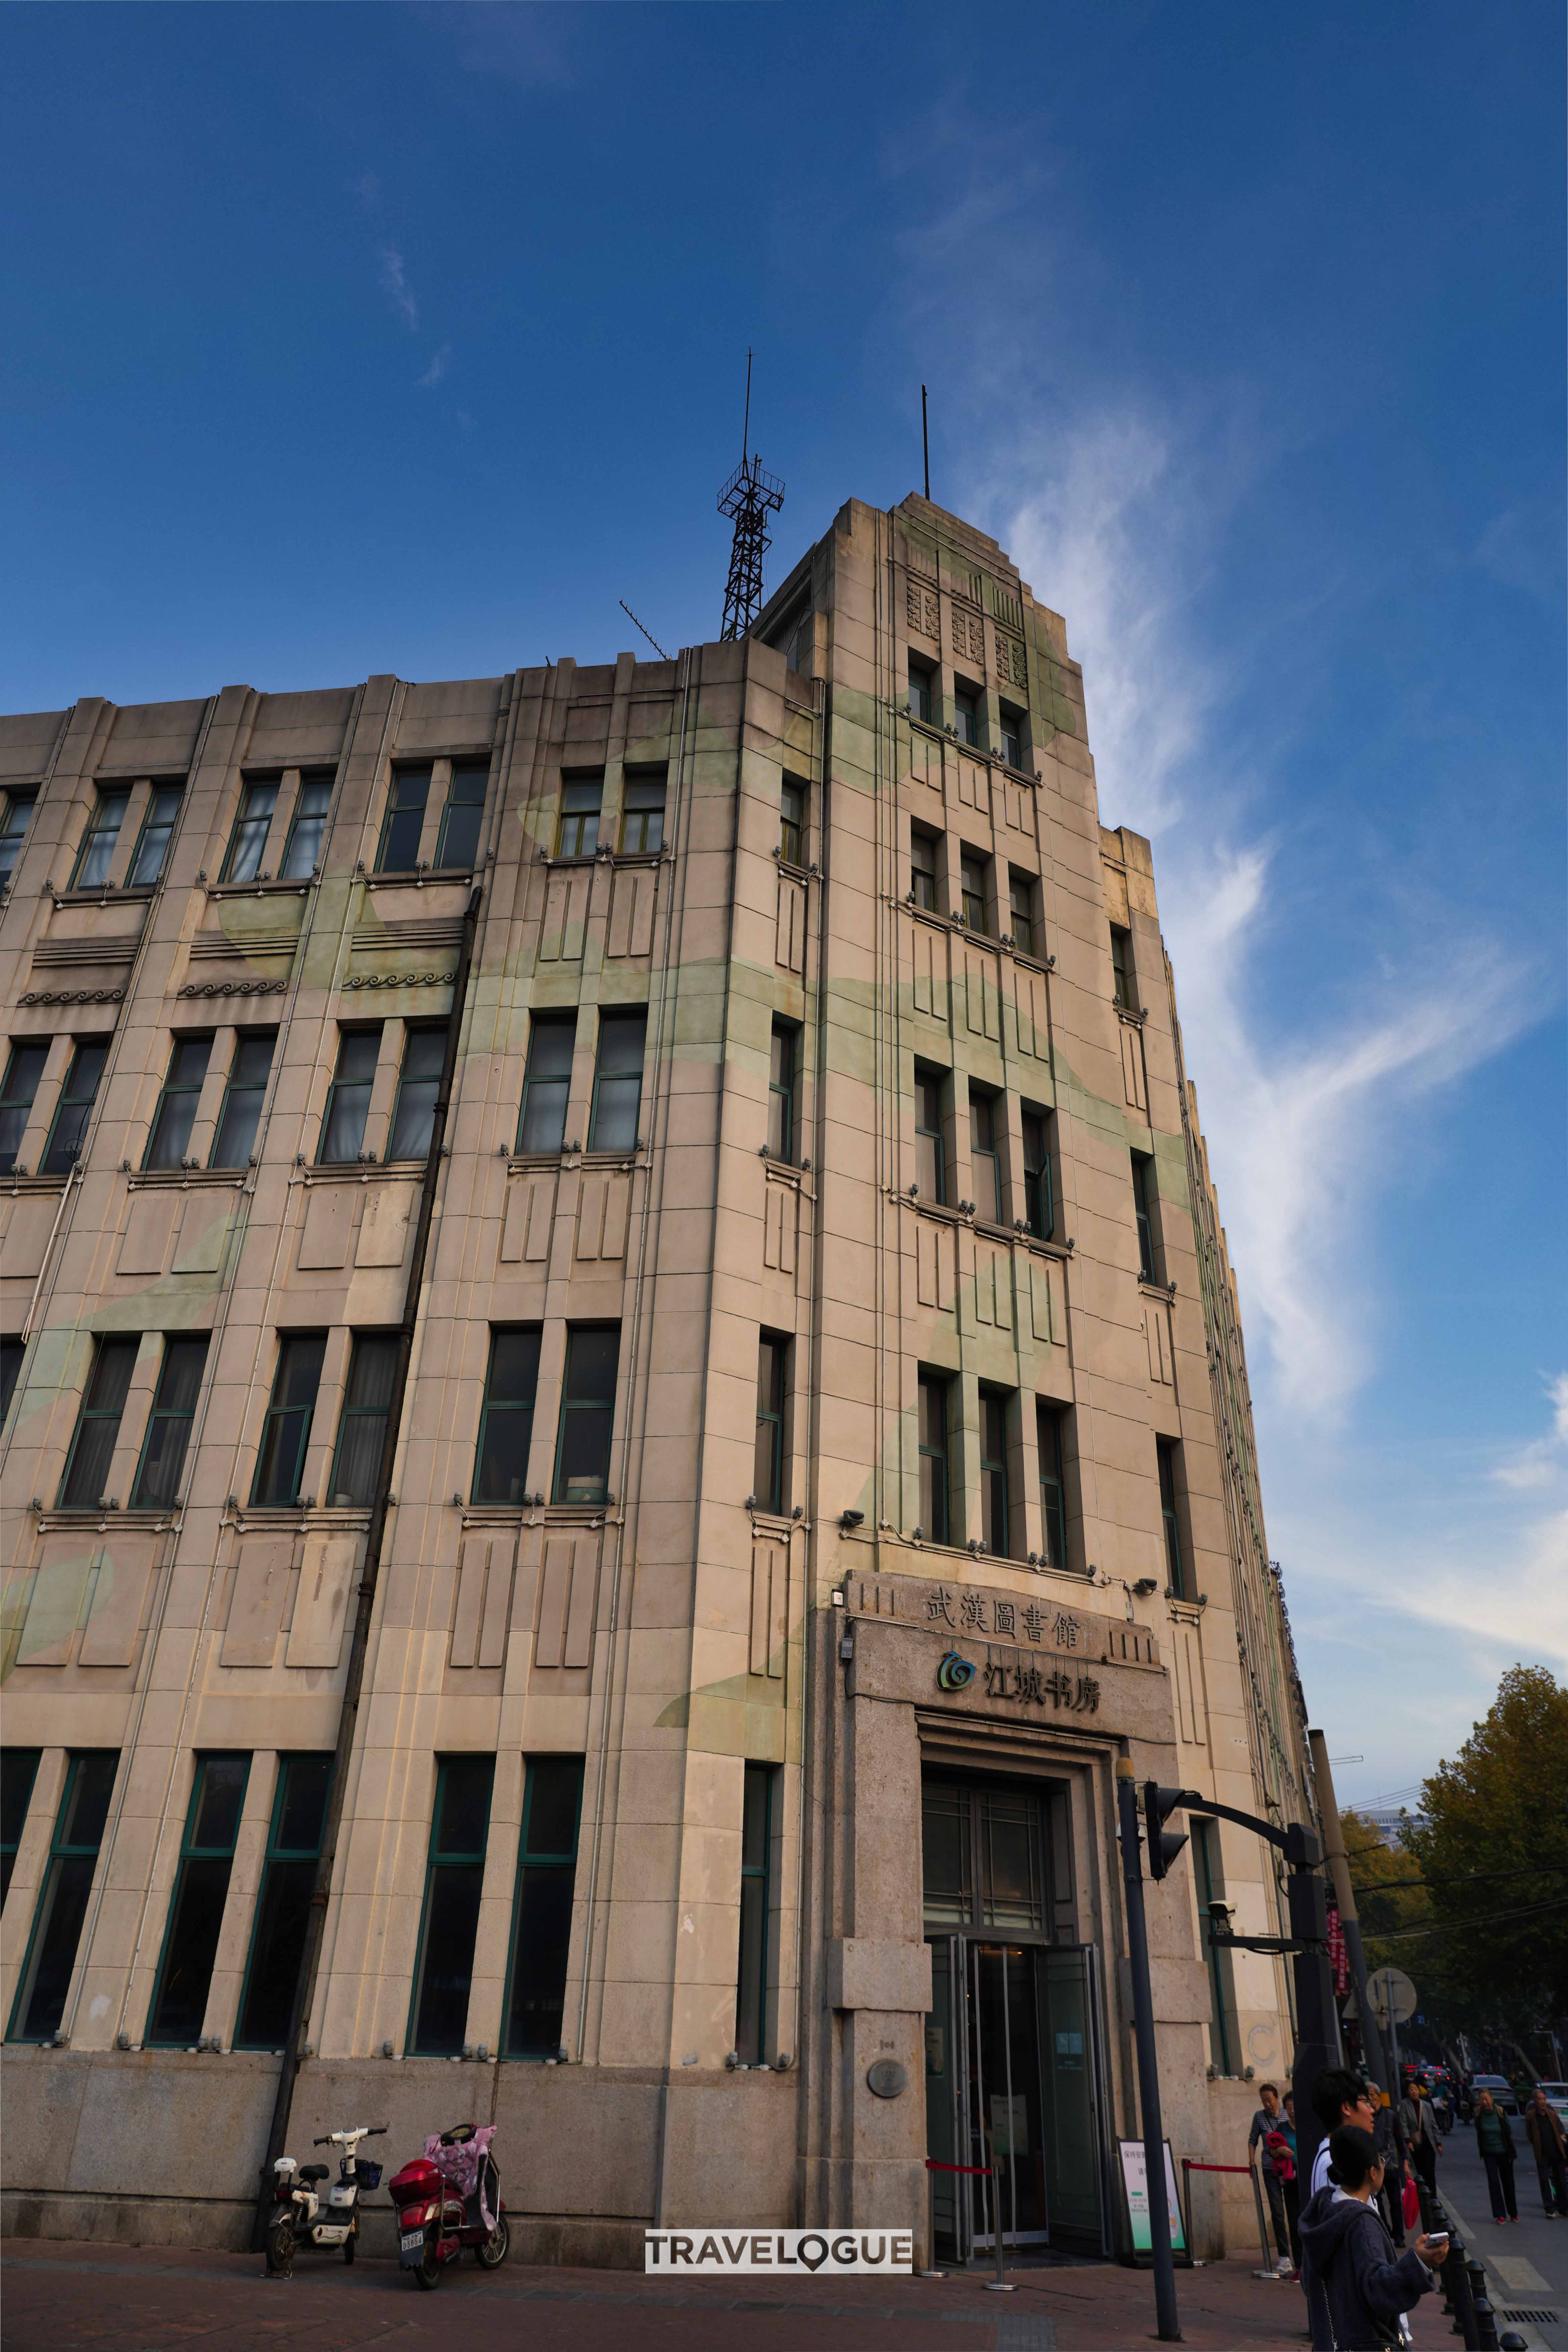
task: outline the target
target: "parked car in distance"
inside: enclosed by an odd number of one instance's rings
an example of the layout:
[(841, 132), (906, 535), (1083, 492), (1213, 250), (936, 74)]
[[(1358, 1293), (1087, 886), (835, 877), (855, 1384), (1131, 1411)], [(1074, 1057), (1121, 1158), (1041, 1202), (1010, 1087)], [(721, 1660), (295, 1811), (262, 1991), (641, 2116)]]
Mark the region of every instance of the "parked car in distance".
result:
[(1470, 2079), (1471, 2102), (1481, 2090), (1489, 2090), (1492, 2095), (1494, 2105), (1502, 2112), (1518, 2114), (1521, 2110), (1519, 2101), (1511, 2085), (1504, 2075), (1493, 2074), (1476, 2073)]
[(1568, 2081), (1555, 2080), (1542, 2080), (1538, 2085), (1545, 2094), (1549, 2102), (1555, 2109), (1562, 2120), (1568, 2126)]

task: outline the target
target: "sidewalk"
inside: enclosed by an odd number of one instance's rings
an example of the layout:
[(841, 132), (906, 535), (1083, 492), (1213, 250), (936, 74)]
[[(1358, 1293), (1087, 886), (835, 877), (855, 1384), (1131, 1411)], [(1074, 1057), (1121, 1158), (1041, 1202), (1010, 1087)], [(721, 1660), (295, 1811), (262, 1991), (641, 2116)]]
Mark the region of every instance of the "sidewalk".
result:
[[(11, 2239), (2, 2244), (4, 2352), (164, 2352), (197, 2343), (209, 2352), (276, 2342), (294, 2352), (358, 2352), (358, 2347), (445, 2346), (481, 2326), (486, 2340), (538, 2352), (1141, 2352), (1155, 2339), (1152, 2287), (1149, 2273), (1091, 2264), (1012, 2273), (1017, 2293), (999, 2296), (975, 2273), (932, 2281), (837, 2280), (779, 2285), (753, 2278), (680, 2282), (630, 2273), (512, 2266), (487, 2276), (465, 2259), (432, 2294), (420, 2294), (385, 2261), (343, 2264), (301, 2253), (292, 2283), (266, 2281), (258, 2256)], [(1184, 2343), (1218, 2352), (1303, 2345), (1305, 2315), (1299, 2287), (1257, 2280), (1241, 2260), (1176, 2274)]]

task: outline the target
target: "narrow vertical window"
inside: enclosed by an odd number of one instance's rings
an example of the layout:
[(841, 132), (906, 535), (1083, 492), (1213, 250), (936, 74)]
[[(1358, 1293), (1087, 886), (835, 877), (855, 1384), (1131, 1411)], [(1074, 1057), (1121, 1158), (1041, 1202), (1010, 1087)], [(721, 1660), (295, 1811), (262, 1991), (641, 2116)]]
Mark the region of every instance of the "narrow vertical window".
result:
[(16, 1858), (26, 1824), (41, 1752), (38, 1748), (9, 1748), (0, 1752), (0, 1907), (7, 1895)]
[(333, 1507), (363, 1507), (373, 1503), (384, 1444), (399, 1344), (395, 1334), (355, 1334), (327, 1499)]
[(248, 1753), (199, 1756), (161, 1962), (151, 2006), (145, 2041), (152, 2045), (194, 2045), (202, 2032), (251, 1759)]
[(36, 793), (12, 793), (5, 796), (4, 808), (0, 814), (0, 897), (8, 889), (36, 803)]
[(129, 790), (100, 791), (69, 886), (74, 891), (100, 887), (106, 884), (129, 801)]
[(316, 1877), (333, 1759), (326, 1752), (281, 1755), (235, 2040), (236, 2049), (278, 2049), (285, 2043), (305, 1945), (310, 1895)]
[(913, 719), (930, 725), (931, 719), (931, 677), (930, 669), (911, 656), (909, 661), (908, 675), (908, 701), (909, 714)]
[(618, 1325), (579, 1326), (569, 1329), (553, 1498), (559, 1504), (598, 1505), (607, 1498), (620, 1330)]
[(970, 746), (977, 746), (979, 738), (978, 700), (973, 690), (960, 687), (955, 688), (953, 700), (955, 730), (960, 741)]
[(1025, 1108), (1021, 1119), (1026, 1223), (1029, 1232), (1038, 1239), (1048, 1240), (1054, 1236), (1054, 1184), (1047, 1115)]
[(782, 1514), (786, 1507), (785, 1483), (784, 1425), (788, 1340), (764, 1332), (760, 1338), (753, 1485), (756, 1507), (764, 1513)]
[(915, 1079), (915, 1169), (920, 1195), (941, 1206), (946, 1202), (946, 1161), (942, 1108), (943, 1081), (939, 1074), (917, 1070)]
[(1013, 770), (1021, 770), (1023, 765), (1023, 715), (1016, 709), (1004, 704), (999, 709), (999, 745), (1002, 760)]
[(488, 763), (454, 765), (437, 847), (436, 866), (447, 871), (471, 871), (477, 863), (489, 778)]
[(583, 1784), (583, 1759), (550, 1755), (527, 1760), (503, 2049), (506, 2057), (524, 2059), (554, 2058), (562, 2049)]
[(68, 1173), (79, 1156), (109, 1051), (107, 1042), (91, 1041), (77, 1043), (54, 1118), (40, 1172), (47, 1175)]
[(4, 1426), (18, 1383), (26, 1351), (26, 1343), (19, 1339), (2, 1339), (0, 1342), (0, 1427)]
[(1135, 1010), (1133, 996), (1131, 963), (1131, 942), (1129, 931), (1113, 924), (1110, 928), (1111, 956), (1113, 970), (1113, 1000), (1120, 1008), (1129, 1011)]
[(539, 1327), (492, 1330), (472, 1495), (473, 1502), (518, 1506), (524, 1501), (536, 1396), (541, 1342)]
[(557, 855), (564, 857), (591, 856), (596, 853), (603, 793), (603, 774), (563, 778)]
[(988, 1223), (1000, 1223), (1002, 1217), (1001, 1170), (996, 1132), (996, 1104), (994, 1097), (972, 1087), (970, 1093), (972, 1183), (976, 1215)]
[(209, 1347), (208, 1334), (167, 1339), (132, 1496), (132, 1508), (165, 1508), (180, 1496), (191, 1432)]
[(220, 879), (231, 883), (249, 882), (258, 877), (279, 790), (279, 779), (248, 781), (243, 787), (238, 813)]
[(1170, 1594), (1178, 1599), (1188, 1599), (1178, 1507), (1178, 1478), (1177, 1446), (1172, 1440), (1156, 1440), (1161, 1505)]
[(521, 1153), (557, 1152), (564, 1141), (576, 1023), (575, 1013), (563, 1016), (534, 1016), (531, 1024), (520, 1121), (518, 1149)]
[(767, 1764), (748, 1763), (744, 1765), (741, 1863), (739, 1961), (736, 2011), (736, 2055), (742, 2064), (766, 2063), (768, 1952), (774, 1769)]
[(649, 855), (658, 852), (663, 845), (667, 785), (665, 770), (627, 771), (623, 786), (622, 851), (629, 855)]
[(72, 1755), (9, 2025), (8, 2040), (46, 2042), (60, 2029), (120, 1759), (114, 1751)]
[(377, 872), (413, 872), (416, 867), (432, 773), (429, 767), (396, 769), (392, 778), (376, 863)]
[(1063, 1412), (1042, 1403), (1037, 1408), (1037, 1437), (1043, 1543), (1042, 1565), (1062, 1571), (1068, 1569), (1067, 1526), (1062, 1435)]
[(1005, 1559), (1011, 1551), (1007, 1453), (1007, 1404), (1005, 1396), (983, 1391), (980, 1397), (981, 1430), (982, 1538), (986, 1552)]
[(440, 1759), (426, 1881), (424, 1909), (412, 2000), (408, 2047), (410, 2054), (453, 2055), (461, 2052), (465, 2036), (482, 1885), (494, 1759), (489, 1755), (463, 1755)]
[(791, 1164), (795, 1162), (799, 1072), (799, 1032), (795, 1024), (774, 1018), (771, 1032), (767, 1150), (771, 1158)]
[(9, 1173), (15, 1169), (17, 1156), (47, 1058), (47, 1044), (12, 1044), (0, 1092), (0, 1173)]
[(798, 780), (784, 777), (781, 789), (781, 828), (780, 855), (785, 863), (797, 866), (804, 866), (806, 837), (807, 787)]
[(942, 1376), (921, 1372), (918, 1383), (918, 1411), (921, 1528), (925, 1540), (942, 1546), (950, 1541), (949, 1412), (950, 1382)]
[(1035, 885), (1031, 877), (1014, 872), (1009, 877), (1009, 903), (1012, 935), (1016, 950), (1033, 958), (1038, 953), (1037, 927), (1035, 917)]
[(916, 907), (923, 911), (935, 912), (937, 908), (937, 858), (938, 845), (935, 837), (916, 828), (911, 831), (911, 852), (910, 858), (911, 891)]
[(331, 776), (305, 776), (300, 781), (279, 877), (288, 879), (309, 879), (321, 862), (322, 844), (332, 787)]
[(337, 1064), (323, 1118), (319, 1160), (320, 1164), (352, 1164), (360, 1159), (383, 1032), (379, 1024), (375, 1028), (341, 1033)]
[(142, 1164), (145, 1170), (173, 1170), (184, 1166), (203, 1085), (206, 1076), (214, 1040), (210, 1036), (174, 1040), (167, 1073), (155, 1112)]
[(214, 1169), (244, 1168), (253, 1153), (276, 1041), (276, 1032), (238, 1036), (221, 1110), (209, 1165)]
[(1134, 1153), (1130, 1156), (1138, 1240), (1140, 1278), (1152, 1284), (1156, 1279), (1152, 1205), (1152, 1162), (1146, 1155)]
[(391, 1160), (427, 1159), (448, 1034), (446, 1027), (407, 1030), (387, 1156)]
[(254, 1507), (289, 1505), (299, 1499), (325, 1349), (323, 1334), (287, 1336), (280, 1340), (279, 1360), (250, 1498)]
[(983, 934), (987, 931), (986, 899), (986, 860), (979, 856), (966, 853), (961, 856), (961, 896), (963, 919), (968, 928)]
[(107, 1484), (140, 1342), (136, 1336), (99, 1339), (72, 1441), (60, 1491), (60, 1508), (95, 1508), (107, 1497)]
[(128, 877), (128, 887), (150, 887), (157, 882), (163, 873), (182, 798), (180, 786), (157, 786), (152, 791)]
[(589, 1131), (590, 1150), (630, 1151), (637, 1142), (647, 1026), (647, 1008), (630, 1012), (600, 1013), (598, 1045)]

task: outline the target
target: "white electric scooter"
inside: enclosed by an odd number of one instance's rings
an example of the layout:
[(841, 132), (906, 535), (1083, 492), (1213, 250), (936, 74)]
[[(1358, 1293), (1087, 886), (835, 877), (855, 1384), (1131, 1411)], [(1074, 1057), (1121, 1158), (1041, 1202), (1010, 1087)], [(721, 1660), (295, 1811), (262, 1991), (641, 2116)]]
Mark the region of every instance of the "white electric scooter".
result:
[(293, 2158), (284, 2156), (274, 2166), (275, 2209), (268, 2226), (265, 2249), (267, 2274), (290, 2277), (295, 2249), (300, 2244), (342, 2250), (344, 2263), (353, 2263), (359, 2231), (359, 2197), (379, 2187), (383, 2168), (370, 2159), (357, 2160), (358, 2143), (366, 2137), (384, 2135), (388, 2126), (357, 2126), (315, 2139), (314, 2146), (337, 2145), (342, 2149), (339, 2180), (327, 2191), (324, 2203), (316, 2186), (326, 2179), (331, 2167), (324, 2163), (297, 2167)]

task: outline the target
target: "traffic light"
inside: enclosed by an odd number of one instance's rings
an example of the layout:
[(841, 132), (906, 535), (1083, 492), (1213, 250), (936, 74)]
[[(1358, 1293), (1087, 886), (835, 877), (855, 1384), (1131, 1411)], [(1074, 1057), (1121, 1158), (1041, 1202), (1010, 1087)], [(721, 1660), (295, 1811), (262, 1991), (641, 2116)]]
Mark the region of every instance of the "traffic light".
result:
[(1165, 1830), (1163, 1825), (1166, 1818), (1183, 1803), (1184, 1790), (1165, 1788), (1151, 1780), (1142, 1788), (1150, 1874), (1153, 1879), (1163, 1879), (1187, 1840), (1187, 1833)]

